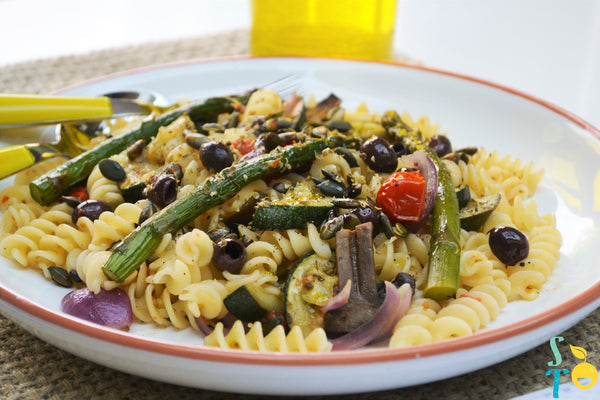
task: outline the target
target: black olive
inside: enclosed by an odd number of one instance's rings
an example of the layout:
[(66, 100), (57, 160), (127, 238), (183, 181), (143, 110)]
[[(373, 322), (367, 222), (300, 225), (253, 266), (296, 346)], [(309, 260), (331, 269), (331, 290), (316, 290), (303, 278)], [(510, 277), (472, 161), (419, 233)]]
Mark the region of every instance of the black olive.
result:
[(93, 221), (99, 218), (101, 213), (107, 211), (112, 211), (112, 208), (110, 204), (104, 201), (100, 200), (94, 200), (90, 199), (83, 202), (78, 205), (73, 211), (72, 216), (72, 220), (75, 225), (80, 217), (86, 217)]
[(263, 143), (266, 151), (269, 152), (281, 145), (282, 145), (282, 141), (279, 135), (274, 132), (267, 132), (262, 139), (262, 143)]
[(529, 244), (525, 235), (517, 229), (510, 227), (499, 227), (492, 229), (489, 233), (489, 246), (495, 256), (502, 262), (508, 266), (512, 266), (523, 260), (528, 256), (529, 250)]
[(100, 171), (104, 177), (108, 179), (113, 181), (120, 182), (124, 181), (127, 177), (126, 172), (118, 162), (111, 159), (104, 159), (99, 162), (99, 167)]
[(216, 268), (222, 271), (228, 271), (232, 273), (239, 273), (245, 263), (247, 256), (246, 248), (239, 239), (231, 238), (221, 238), (214, 246), (212, 261)]
[(395, 151), (389, 143), (385, 139), (378, 137), (374, 137), (364, 142), (360, 148), (360, 152), (366, 164), (373, 170), (377, 172), (392, 172), (396, 170), (398, 163), (398, 157)]
[(446, 136), (442, 135), (436, 135), (429, 140), (427, 144), (430, 148), (434, 149), (439, 158), (443, 156), (452, 152), (452, 146), (450, 140)]
[(411, 275), (405, 272), (401, 272), (390, 282), (392, 283), (398, 288), (400, 288), (403, 284), (408, 283), (412, 289), (414, 294), (416, 287), (416, 282), (415, 278)]
[(377, 226), (377, 221), (379, 212), (373, 205), (367, 205), (363, 207), (357, 207), (351, 210), (350, 212), (358, 217), (361, 223), (365, 223), (372, 222), (375, 228), (376, 224)]
[(178, 182), (183, 178), (183, 171), (181, 165), (175, 162), (172, 162), (167, 165), (162, 169), (162, 173), (174, 176)]
[(177, 190), (178, 184), (176, 178), (171, 175), (161, 175), (150, 187), (146, 194), (148, 199), (158, 207), (162, 208), (173, 202), (177, 197)]
[(205, 167), (214, 170), (218, 172), (232, 165), (234, 158), (232, 151), (225, 145), (219, 142), (213, 141), (203, 143), (200, 147), (200, 159)]
[(393, 144), (392, 142), (392, 147), (396, 153), (398, 157), (408, 154), (408, 152), (405, 145), (401, 142), (394, 142)]

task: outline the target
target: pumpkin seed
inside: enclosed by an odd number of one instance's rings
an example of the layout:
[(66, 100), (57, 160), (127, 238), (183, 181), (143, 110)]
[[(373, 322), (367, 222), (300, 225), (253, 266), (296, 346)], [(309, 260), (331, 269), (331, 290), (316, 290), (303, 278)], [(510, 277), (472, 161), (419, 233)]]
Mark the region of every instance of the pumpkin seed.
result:
[(327, 196), (336, 197), (345, 197), (347, 194), (347, 189), (345, 185), (339, 182), (331, 180), (326, 180), (316, 186), (321, 192)]
[(390, 221), (386, 214), (382, 212), (379, 212), (377, 219), (382, 231), (388, 239), (395, 235)]
[(68, 205), (73, 208), (76, 208), (81, 202), (82, 204), (82, 200), (76, 197), (70, 196), (62, 196), (61, 199)]
[(195, 149), (200, 149), (201, 145), (210, 140), (204, 135), (203, 135), (196, 133), (187, 133), (185, 136), (186, 143), (191, 147)]
[(356, 200), (348, 198), (337, 198), (331, 201), (336, 206), (342, 208), (350, 209), (353, 208), (360, 207), (360, 202)]
[(138, 225), (140, 225), (146, 220), (156, 213), (158, 210), (156, 206), (152, 203), (148, 203), (142, 210), (139, 217), (138, 221)]
[(333, 130), (337, 130), (340, 132), (344, 133), (349, 131), (353, 128), (352, 124), (349, 123), (345, 121), (339, 120), (330, 120), (328, 124), (329, 129)]
[(233, 128), (237, 127), (240, 121), (240, 113), (237, 111), (233, 111), (229, 117), (229, 118), (225, 124), (226, 128)]
[(354, 156), (347, 148), (342, 147), (338, 147), (333, 151), (336, 153), (340, 155), (341, 155), (351, 168), (355, 168), (360, 166), (358, 162)]
[(73, 287), (73, 282), (70, 277), (68, 272), (64, 269), (56, 266), (52, 266), (47, 268), (53, 281), (59, 285), (65, 287)]
[(99, 162), (99, 167), (100, 171), (104, 177), (108, 179), (116, 182), (120, 182), (124, 181), (127, 177), (126, 173), (122, 166), (116, 161), (111, 159), (104, 159)]
[(224, 132), (225, 129), (223, 125), (216, 123), (206, 123), (201, 126), (202, 131), (203, 130), (209, 132)]
[(126, 152), (128, 157), (131, 162), (141, 155), (143, 151), (146, 146), (146, 142), (142, 139), (140, 139), (127, 148)]
[(344, 224), (344, 214), (333, 218), (326, 221), (321, 225), (320, 232), (320, 238), (324, 240), (328, 240), (334, 237), (337, 232), (343, 228)]

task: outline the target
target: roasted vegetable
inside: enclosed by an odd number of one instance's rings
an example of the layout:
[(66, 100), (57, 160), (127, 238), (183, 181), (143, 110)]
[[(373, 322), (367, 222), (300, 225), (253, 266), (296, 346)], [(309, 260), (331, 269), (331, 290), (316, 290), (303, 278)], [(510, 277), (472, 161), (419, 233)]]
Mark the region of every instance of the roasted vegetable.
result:
[(335, 272), (335, 265), (331, 260), (322, 258), (311, 252), (294, 263), (285, 286), (285, 300), (286, 318), (288, 326), (299, 326), (306, 336), (314, 329), (323, 326), (323, 313), (320, 309), (333, 295), (333, 288), (338, 282)]
[(383, 300), (378, 296), (373, 250), (372, 230), (373, 226), (371, 222), (357, 226), (355, 230), (343, 229), (336, 234), (336, 259), (338, 279), (340, 289), (350, 280), (351, 288), (348, 303), (336, 309), (329, 311), (325, 314), (324, 325), (326, 331), (334, 335), (341, 335), (352, 331), (370, 320), (375, 315)]
[(219, 114), (233, 111), (234, 107), (247, 100), (247, 96), (231, 96), (210, 98), (202, 102), (194, 102), (160, 115), (154, 119), (144, 121), (140, 125), (128, 132), (110, 139), (64, 163), (31, 182), (29, 186), (32, 198), (40, 204), (47, 206), (54, 202), (73, 185), (87, 177), (98, 162), (124, 150), (137, 141), (141, 139), (148, 141), (157, 134), (159, 127), (167, 125), (186, 113), (195, 123), (213, 121)]
[(310, 140), (304, 143), (277, 149), (270, 153), (255, 157), (247, 161), (238, 163), (209, 178), (192, 192), (170, 204), (147, 220), (116, 245), (109, 259), (103, 267), (104, 274), (111, 280), (123, 281), (141, 265), (158, 245), (165, 234), (169, 233), (173, 234), (197, 217), (213, 207), (222, 203), (233, 196), (249, 182), (266, 177), (274, 173), (279, 173), (287, 171), (297, 165), (314, 159), (317, 153), (328, 147), (335, 147), (348, 143), (353, 143), (353, 139), (349, 139), (339, 136), (332, 136), (324, 140)]
[(424, 291), (425, 296), (440, 301), (453, 297), (458, 289), (460, 269), (460, 245), (459, 241), (460, 225), (458, 201), (450, 173), (437, 155), (435, 150), (425, 144), (419, 132), (411, 129), (404, 124), (396, 112), (388, 111), (383, 115), (382, 122), (386, 128), (386, 132), (394, 139), (400, 141), (411, 153), (422, 149), (434, 163), (438, 171), (438, 187), (436, 199), (431, 213), (432, 231), (430, 246), (427, 281)]
[(501, 194), (491, 196), (487, 196), (479, 198), (473, 198), (468, 201), (467, 205), (460, 210), (459, 215), (461, 228), (470, 231), (476, 231), (482, 226), (491, 214), (497, 207), (499, 205), (501, 198)]

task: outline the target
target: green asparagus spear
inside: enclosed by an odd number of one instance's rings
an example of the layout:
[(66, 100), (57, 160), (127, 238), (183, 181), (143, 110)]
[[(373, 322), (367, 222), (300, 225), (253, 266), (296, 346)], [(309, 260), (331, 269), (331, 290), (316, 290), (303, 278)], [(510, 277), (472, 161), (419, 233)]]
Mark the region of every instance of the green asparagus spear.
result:
[(276, 149), (271, 152), (234, 165), (209, 178), (192, 192), (172, 203), (147, 220), (126, 237), (113, 249), (113, 253), (103, 267), (103, 272), (109, 279), (121, 282), (137, 269), (151, 254), (159, 244), (163, 236), (168, 233), (173, 234), (199, 216), (213, 207), (221, 204), (239, 192), (241, 188), (252, 181), (266, 177), (274, 173), (287, 171), (297, 165), (305, 163), (314, 159), (317, 153), (328, 147), (337, 147), (347, 143), (343, 138), (334, 136), (326, 139), (310, 140), (303, 143)]
[(247, 96), (231, 96), (210, 98), (202, 102), (194, 102), (160, 115), (154, 119), (145, 121), (127, 133), (112, 138), (68, 161), (31, 182), (29, 186), (32, 198), (42, 205), (50, 205), (72, 186), (88, 176), (99, 161), (124, 150), (131, 144), (140, 139), (148, 141), (157, 134), (159, 127), (167, 125), (186, 113), (195, 122), (209, 122), (214, 120), (219, 114), (233, 111), (234, 105), (247, 101)]
[(427, 282), (424, 290), (424, 296), (440, 301), (453, 297), (458, 289), (460, 268), (460, 225), (458, 201), (450, 174), (435, 152), (424, 143), (419, 132), (413, 131), (403, 123), (396, 112), (385, 112), (382, 121), (388, 133), (397, 140), (401, 141), (411, 151), (421, 150), (427, 153), (437, 167), (438, 173), (438, 187), (436, 200), (431, 213), (432, 223), (432, 235), (430, 245)]

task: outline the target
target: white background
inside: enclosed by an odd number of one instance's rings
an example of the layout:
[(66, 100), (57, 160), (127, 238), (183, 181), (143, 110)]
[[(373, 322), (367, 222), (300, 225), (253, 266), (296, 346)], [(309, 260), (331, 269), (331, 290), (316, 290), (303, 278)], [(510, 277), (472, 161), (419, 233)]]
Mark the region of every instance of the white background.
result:
[[(600, 0), (398, 0), (398, 11), (394, 47), (429, 66), (453, 71), (497, 82), (545, 99), (579, 115), (596, 126), (600, 126)], [(105, 0), (99, 1), (49, 0), (0, 0), (0, 65), (40, 58), (86, 52), (94, 50), (153, 41), (181, 38), (250, 27), (250, 5), (248, 0)]]

